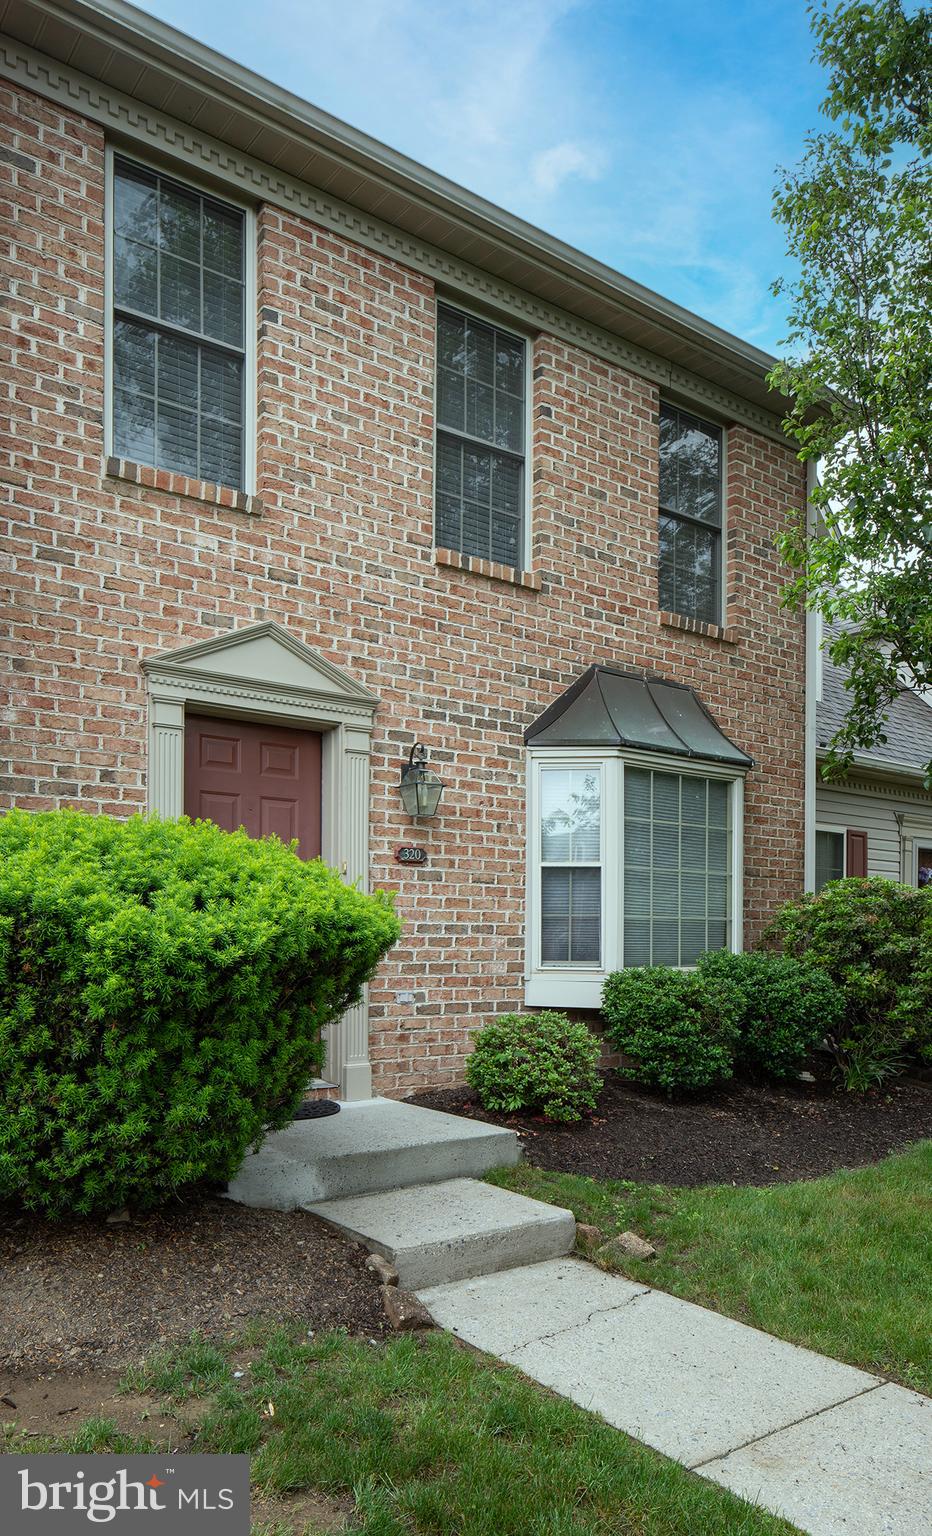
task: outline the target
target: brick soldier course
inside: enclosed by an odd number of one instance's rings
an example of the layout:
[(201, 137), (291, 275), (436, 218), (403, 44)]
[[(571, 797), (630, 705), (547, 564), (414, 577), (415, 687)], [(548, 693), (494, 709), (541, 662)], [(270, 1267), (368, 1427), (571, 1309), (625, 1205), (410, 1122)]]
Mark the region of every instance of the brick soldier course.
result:
[[(2, 692), (4, 739), (0, 803), (35, 810), (68, 804), (121, 817), (147, 808), (147, 703), (142, 660), (271, 618), (378, 696), (371, 756), (370, 880), (395, 890), (405, 933), (370, 989), (369, 1022), (374, 1088), (388, 1095), (461, 1077), (471, 1031), (497, 1012), (523, 1006), (525, 965), (525, 729), (593, 662), (688, 684), (754, 765), (746, 780), (744, 855), (745, 942), (803, 882), (804, 627), (779, 604), (784, 578), (774, 541), (787, 509), (805, 502), (804, 473), (788, 444), (727, 419), (725, 624), (704, 626), (658, 608), (658, 384), (538, 327), (530, 337), (529, 547), (520, 572), (434, 547), (434, 412), (437, 287), (428, 275), (269, 202), (256, 202), (256, 270), (256, 480), (249, 494), (106, 456), (104, 424), (105, 284), (105, 131), (98, 122), (18, 84), (0, 82), (2, 221), (9, 286), (2, 342), (3, 456), (2, 563), (12, 594)], [(446, 786), (437, 819), (413, 826), (398, 798), (399, 770), (413, 743), (423, 741)], [(399, 843), (425, 844), (427, 864), (403, 869), (393, 858)]]

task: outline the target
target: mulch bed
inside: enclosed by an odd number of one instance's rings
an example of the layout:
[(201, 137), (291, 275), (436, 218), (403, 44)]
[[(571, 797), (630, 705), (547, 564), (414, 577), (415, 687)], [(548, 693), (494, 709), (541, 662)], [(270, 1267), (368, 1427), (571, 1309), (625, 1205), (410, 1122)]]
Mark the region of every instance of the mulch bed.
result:
[(195, 1331), (220, 1339), (241, 1331), (252, 1318), (301, 1319), (314, 1331), (338, 1328), (376, 1338), (389, 1332), (375, 1279), (364, 1267), (366, 1251), (348, 1243), (307, 1213), (253, 1210), (213, 1196), (192, 1196), (151, 1214), (136, 1216), (125, 1225), (110, 1226), (102, 1219), (75, 1219), (54, 1223), (11, 1206), (0, 1209), (0, 1369), (39, 1372), (129, 1365)]
[(932, 1086), (903, 1079), (878, 1092), (860, 1097), (833, 1090), (826, 1081), (781, 1086), (734, 1083), (704, 1098), (671, 1102), (607, 1074), (594, 1116), (567, 1127), (530, 1114), (500, 1115), (485, 1113), (466, 1086), (427, 1091), (410, 1098), (408, 1102), (515, 1129), (521, 1137), (527, 1162), (542, 1169), (605, 1178), (686, 1186), (719, 1183), (770, 1185), (872, 1163), (913, 1141), (932, 1136)]

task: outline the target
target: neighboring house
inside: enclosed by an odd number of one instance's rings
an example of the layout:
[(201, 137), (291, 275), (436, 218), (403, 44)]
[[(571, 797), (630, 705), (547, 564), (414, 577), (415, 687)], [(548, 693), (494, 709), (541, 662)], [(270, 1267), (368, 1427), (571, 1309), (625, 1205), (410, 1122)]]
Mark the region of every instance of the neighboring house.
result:
[[(787, 509), (805, 505), (806, 480), (767, 386), (768, 356), (116, 0), (7, 0), (0, 50), (3, 194), (10, 288), (3, 356), (9, 450), (3, 547), (14, 594), (3, 705), (10, 759), (0, 783), (5, 805), (206, 814), (224, 825), (297, 837), (352, 879), (395, 888), (405, 933), (359, 1007), (331, 1034), (327, 1074), (347, 1098), (457, 1079), (475, 1027), (500, 1010), (545, 1004), (595, 1010), (605, 973), (627, 961), (690, 964), (704, 947), (745, 944), (804, 881), (805, 621), (780, 606), (784, 578), (774, 541)], [(417, 743), (445, 785), (436, 817), (412, 821), (399, 780)]]
[[(817, 890), (827, 881), (845, 876), (879, 876), (919, 886), (932, 880), (932, 795), (924, 787), (924, 777), (932, 756), (932, 706), (917, 693), (905, 687), (890, 706), (885, 728), (887, 742), (857, 754), (846, 780), (834, 782), (819, 781), (816, 793), (815, 865)], [(827, 745), (844, 720), (849, 702), (844, 673), (823, 650), (820, 656), (821, 683), (816, 711), (817, 759), (824, 762)]]

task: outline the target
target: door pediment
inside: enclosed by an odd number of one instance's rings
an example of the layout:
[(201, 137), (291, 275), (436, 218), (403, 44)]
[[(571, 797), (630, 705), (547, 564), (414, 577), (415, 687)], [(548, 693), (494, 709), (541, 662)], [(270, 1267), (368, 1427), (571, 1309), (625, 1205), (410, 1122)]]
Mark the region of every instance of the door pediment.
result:
[(353, 706), (353, 714), (373, 714), (378, 697), (340, 667), (291, 634), (279, 623), (270, 620), (218, 637), (146, 658), (141, 665), (152, 683), (201, 685), (206, 689), (213, 687), (279, 692), (338, 705)]

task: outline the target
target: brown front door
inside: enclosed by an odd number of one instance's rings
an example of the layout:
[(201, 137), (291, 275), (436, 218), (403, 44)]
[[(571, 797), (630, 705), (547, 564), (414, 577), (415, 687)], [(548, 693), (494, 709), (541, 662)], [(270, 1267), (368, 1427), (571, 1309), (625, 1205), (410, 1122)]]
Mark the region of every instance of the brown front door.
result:
[(185, 726), (184, 812), (191, 818), (209, 819), (229, 832), (242, 826), (252, 838), (274, 834), (286, 842), (297, 837), (301, 858), (316, 858), (321, 852), (321, 736), (314, 732), (229, 720), (186, 715)]

